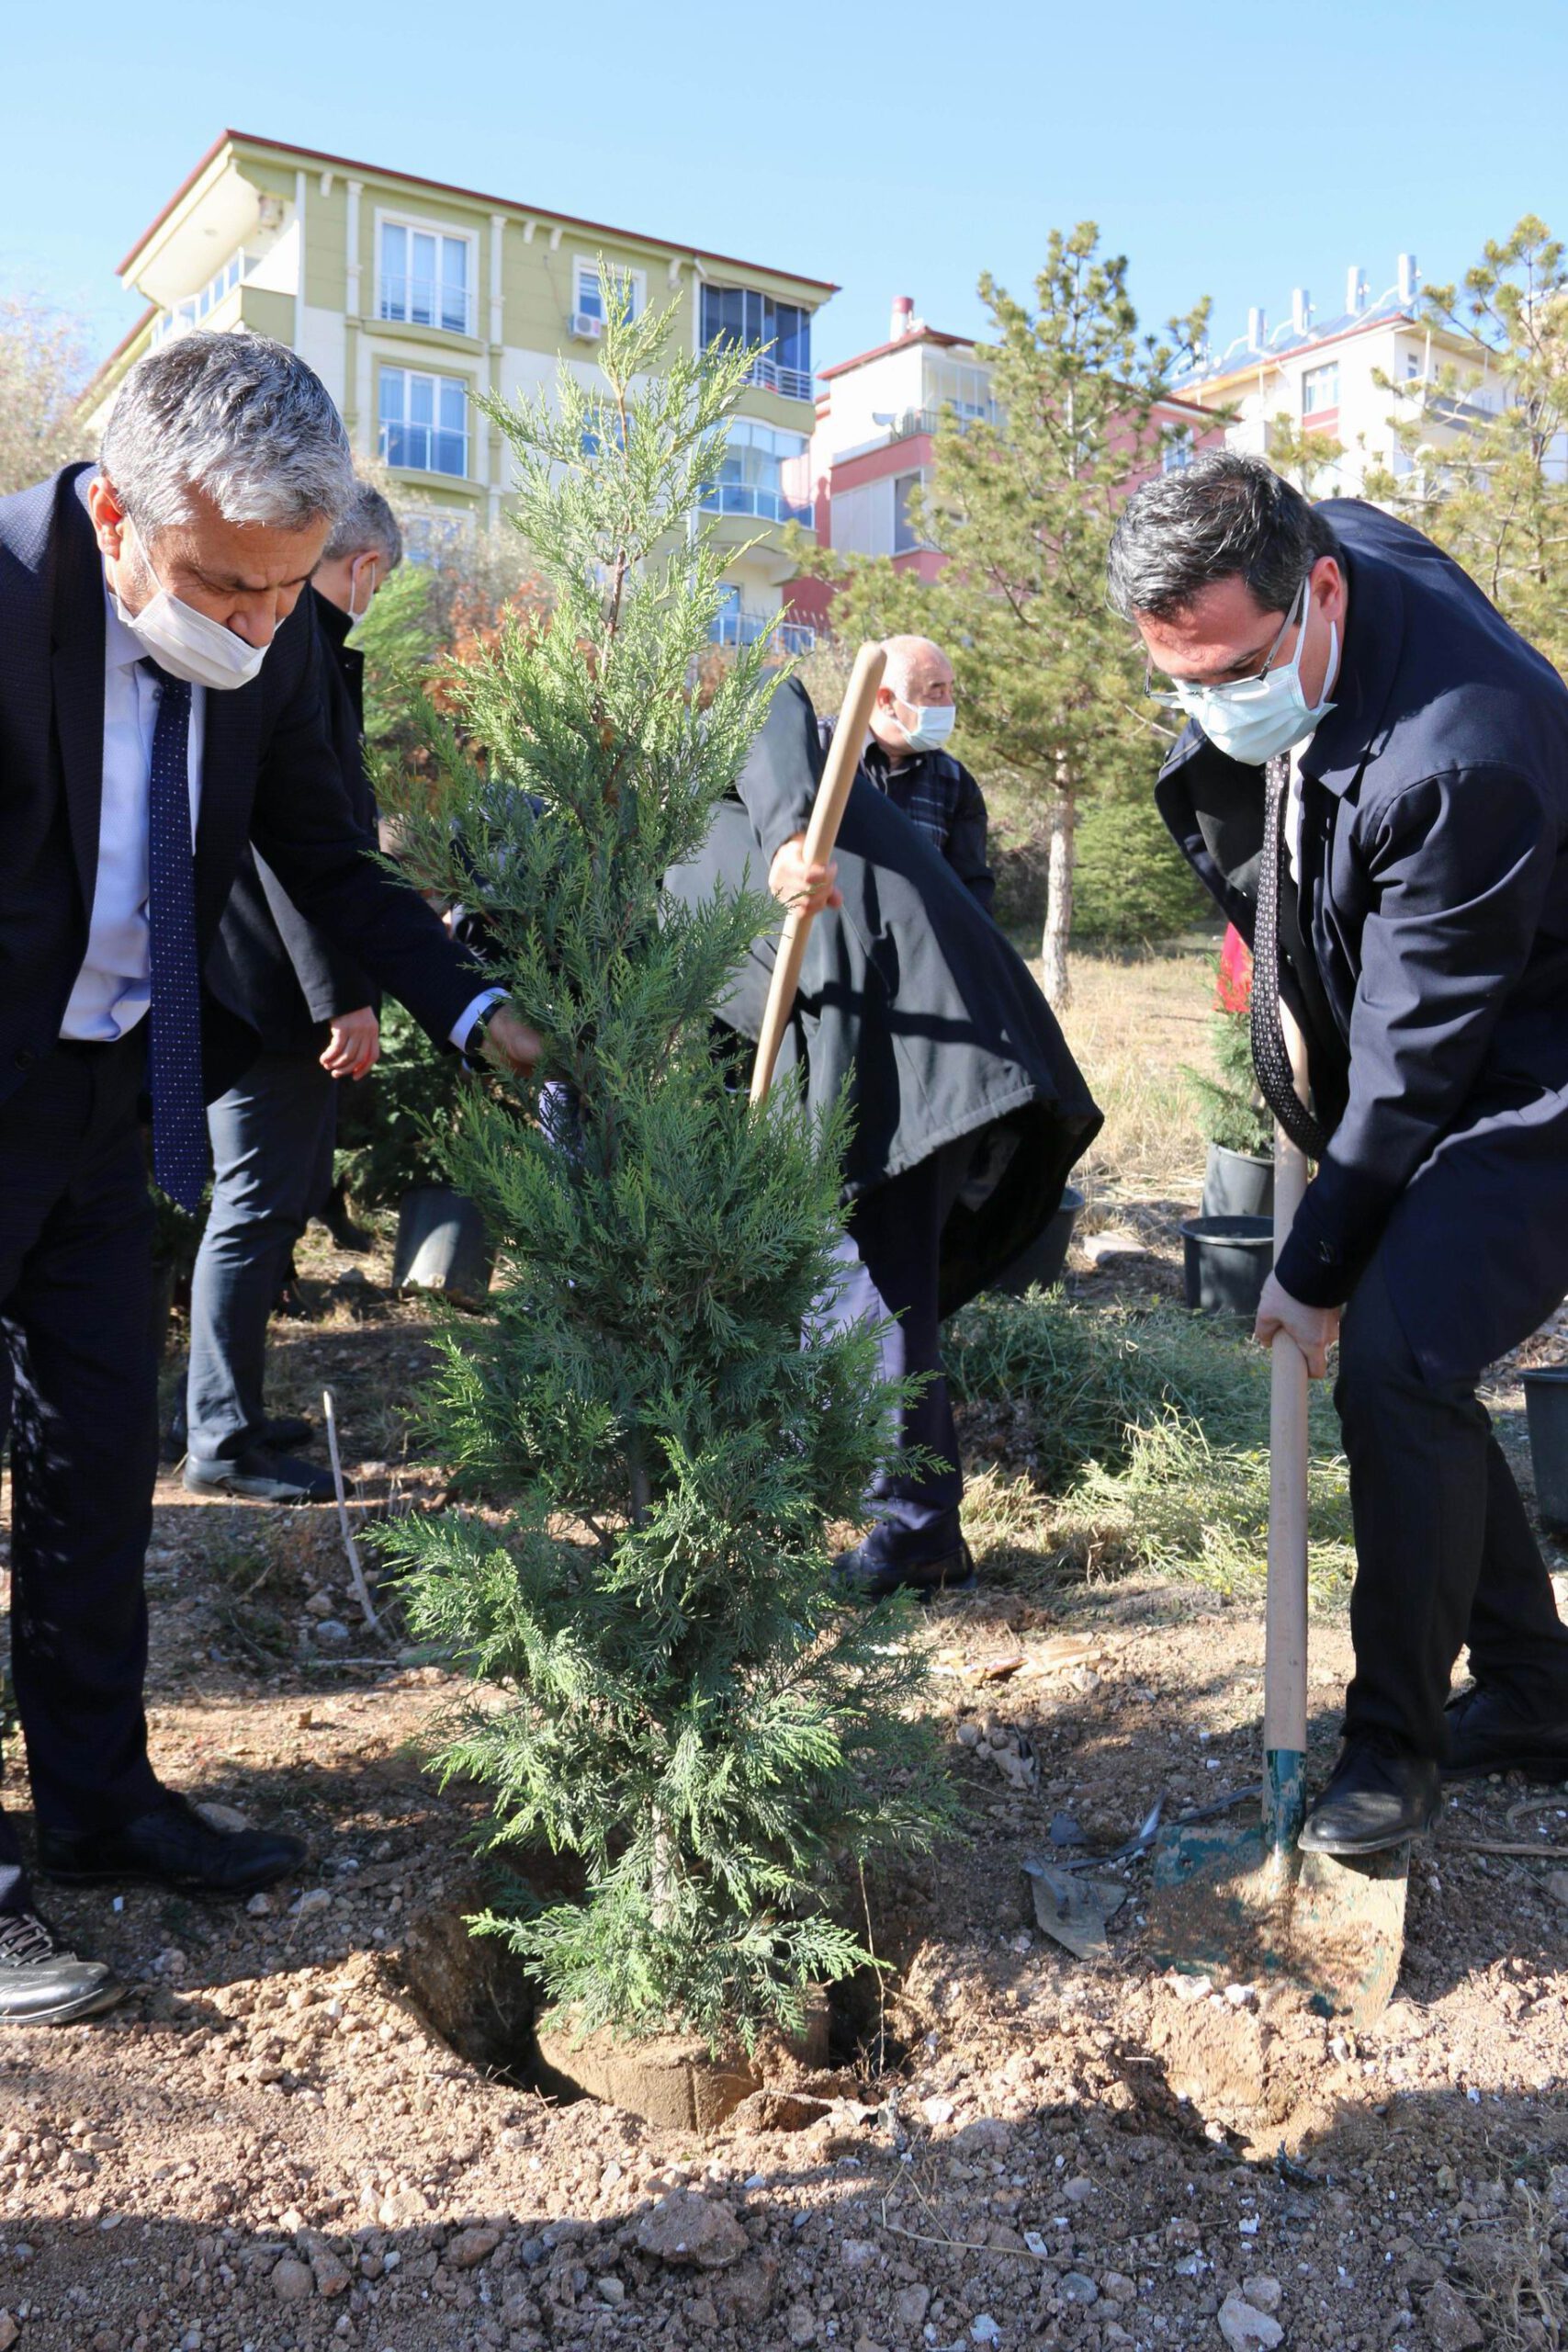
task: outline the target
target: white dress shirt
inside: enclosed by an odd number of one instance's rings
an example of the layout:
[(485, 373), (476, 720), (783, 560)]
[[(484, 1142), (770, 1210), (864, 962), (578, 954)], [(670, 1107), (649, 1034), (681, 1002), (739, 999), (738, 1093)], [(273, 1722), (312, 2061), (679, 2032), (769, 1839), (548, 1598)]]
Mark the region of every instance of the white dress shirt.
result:
[[(160, 685), (142, 663), (146, 649), (120, 618), (106, 582), (106, 616), (103, 771), (97, 863), (86, 953), (69, 998), (61, 1033), (67, 1039), (111, 1042), (128, 1033), (147, 1013), (151, 991), (150, 873), (150, 775)], [(192, 685), (186, 766), (194, 846), (200, 806), (206, 687)], [(450, 1040), (460, 1051), (479, 1015), (504, 998), (504, 991), (489, 987), (478, 992), (453, 1026)]]
[[(121, 620), (106, 585), (106, 627), (103, 772), (97, 864), (86, 954), (68, 1001), (61, 1033), (65, 1038), (110, 1042), (129, 1032), (147, 1012), (152, 987), (149, 910), (150, 778), (159, 684), (141, 665), (145, 649)], [(192, 686), (187, 759), (193, 846), (199, 804), (206, 689)]]

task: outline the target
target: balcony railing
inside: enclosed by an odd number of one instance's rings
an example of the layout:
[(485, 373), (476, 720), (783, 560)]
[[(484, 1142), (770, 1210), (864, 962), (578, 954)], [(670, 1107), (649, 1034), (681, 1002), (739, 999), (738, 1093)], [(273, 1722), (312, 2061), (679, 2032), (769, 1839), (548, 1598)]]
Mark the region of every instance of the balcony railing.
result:
[(155, 322), (152, 340), (155, 346), (170, 337), (202, 325), (213, 311), (233, 288), (254, 275), (264, 257), (242, 249), (235, 252), (197, 293), (175, 305)]
[(947, 402), (938, 406), (908, 410), (892, 420), (888, 436), (891, 441), (936, 434), (946, 422), (950, 410), (961, 431), (976, 423), (998, 426), (1002, 422), (1002, 413), (996, 403), (962, 403)]
[(720, 646), (736, 647), (752, 645), (770, 634), (773, 641), (783, 652), (794, 656), (810, 651), (816, 643), (816, 628), (805, 623), (779, 618), (778, 615), (732, 608), (716, 615), (710, 628), (710, 641)]
[(783, 492), (750, 484), (720, 482), (705, 485), (700, 503), (704, 513), (741, 515), (781, 524), (793, 523), (810, 529), (814, 518), (811, 505), (787, 498)]
[(466, 289), (426, 277), (383, 272), (379, 281), (378, 315), (384, 322), (412, 323), (470, 336), (474, 334), (472, 303)]
[(744, 379), (748, 385), (775, 392), (788, 398), (807, 401), (814, 399), (814, 381), (811, 372), (786, 367), (767, 354), (759, 354), (751, 362)]

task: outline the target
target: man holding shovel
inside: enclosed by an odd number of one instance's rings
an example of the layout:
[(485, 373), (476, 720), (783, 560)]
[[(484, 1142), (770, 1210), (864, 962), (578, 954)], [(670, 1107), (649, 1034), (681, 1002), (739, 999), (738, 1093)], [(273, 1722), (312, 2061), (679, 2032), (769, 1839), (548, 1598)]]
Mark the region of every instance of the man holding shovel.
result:
[[(1288, 1333), (1319, 1378), (1338, 1336), (1337, 1404), (1349, 1465), (1359, 1569), (1351, 1605), (1355, 1658), (1340, 1759), (1301, 1838), (1306, 1849), (1348, 1857), (1382, 1851), (1427, 1829), (1438, 1807), (1439, 1776), (1509, 1770), (1568, 1779), (1568, 1644), (1542, 1558), (1476, 1388), (1484, 1367), (1534, 1331), (1568, 1290), (1568, 690), (1452, 561), (1415, 531), (1357, 500), (1309, 503), (1258, 459), (1219, 451), (1147, 484), (1126, 507), (1113, 540), (1109, 589), (1189, 720), (1156, 786), (1161, 815), (1200, 876), (1255, 950), (1254, 1045), (1261, 1087), (1281, 1125), (1318, 1164), (1261, 1301), (1258, 1339)], [(1292, 1091), (1280, 1001), (1306, 1038), (1312, 1111)], [(1448, 1702), (1451, 1668), (1467, 1643), (1474, 1686)]]

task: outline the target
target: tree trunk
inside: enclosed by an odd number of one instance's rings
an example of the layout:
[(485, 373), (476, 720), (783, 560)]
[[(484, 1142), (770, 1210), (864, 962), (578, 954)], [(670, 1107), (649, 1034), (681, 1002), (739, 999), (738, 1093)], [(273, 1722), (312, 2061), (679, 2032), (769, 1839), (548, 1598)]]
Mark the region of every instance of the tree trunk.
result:
[(1043, 989), (1048, 1002), (1058, 1014), (1068, 1009), (1071, 999), (1068, 952), (1072, 921), (1074, 850), (1076, 810), (1073, 796), (1065, 792), (1056, 797), (1052, 810), (1048, 871), (1048, 895), (1042, 945)]

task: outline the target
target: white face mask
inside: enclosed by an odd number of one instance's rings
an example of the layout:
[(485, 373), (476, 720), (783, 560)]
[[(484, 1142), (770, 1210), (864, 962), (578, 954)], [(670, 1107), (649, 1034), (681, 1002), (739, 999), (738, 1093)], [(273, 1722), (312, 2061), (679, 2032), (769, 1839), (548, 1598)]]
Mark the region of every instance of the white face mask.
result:
[(951, 736), (955, 723), (956, 710), (953, 705), (905, 706), (915, 713), (912, 727), (895, 715), (895, 721), (912, 750), (921, 752), (940, 749)]
[(1334, 706), (1327, 696), (1337, 673), (1338, 651), (1337, 629), (1330, 624), (1330, 648), (1323, 697), (1314, 707), (1307, 706), (1301, 682), (1301, 668), (1311, 602), (1310, 579), (1303, 582), (1300, 597), (1301, 619), (1294, 653), (1289, 662), (1238, 683), (1217, 686), (1175, 684), (1175, 697), (1183, 710), (1196, 721), (1215, 749), (1245, 764), (1258, 764), (1308, 739)]
[(173, 596), (161, 582), (140, 535), (137, 544), (146, 568), (156, 584), (156, 594), (137, 615), (128, 611), (117, 592), (115, 602), (119, 619), (171, 676), (219, 691), (229, 691), (248, 684), (259, 673), (267, 647), (253, 647), (230, 629)]

